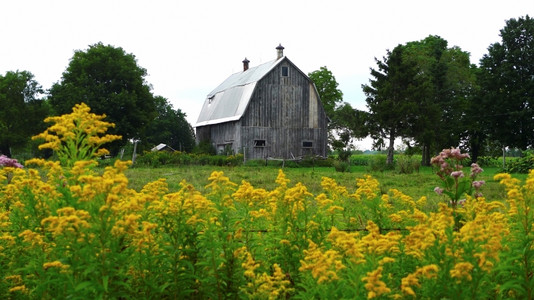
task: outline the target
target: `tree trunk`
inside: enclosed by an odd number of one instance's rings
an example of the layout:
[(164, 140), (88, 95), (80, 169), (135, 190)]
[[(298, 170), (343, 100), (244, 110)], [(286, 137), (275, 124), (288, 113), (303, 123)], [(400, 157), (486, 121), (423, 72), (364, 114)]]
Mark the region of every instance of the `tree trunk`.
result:
[(480, 152), (480, 144), (477, 142), (471, 144), (471, 163), (477, 163)]
[(388, 166), (392, 166), (393, 165), (394, 157), (394, 147), (395, 135), (395, 131), (393, 128), (390, 132), (389, 139), (389, 144), (387, 152), (387, 164)]
[(0, 146), (0, 154), (2, 154), (6, 156), (11, 158), (11, 153), (9, 145), (5, 145), (3, 144), (1, 145)]
[(430, 147), (427, 145), (429, 144), (423, 144), (422, 149), (422, 158), (421, 165), (424, 166), (430, 166)]

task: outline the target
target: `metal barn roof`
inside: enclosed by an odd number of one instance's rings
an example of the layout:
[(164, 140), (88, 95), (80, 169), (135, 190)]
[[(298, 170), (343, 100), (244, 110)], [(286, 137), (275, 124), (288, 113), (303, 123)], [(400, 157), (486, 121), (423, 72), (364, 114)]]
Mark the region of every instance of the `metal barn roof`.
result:
[(257, 82), (262, 78), (278, 64), (284, 59), (277, 59), (248, 69), (248, 70), (233, 74), (212, 91), (208, 94), (201, 111), (195, 127), (203, 126), (239, 120), (244, 113), (255, 87)]

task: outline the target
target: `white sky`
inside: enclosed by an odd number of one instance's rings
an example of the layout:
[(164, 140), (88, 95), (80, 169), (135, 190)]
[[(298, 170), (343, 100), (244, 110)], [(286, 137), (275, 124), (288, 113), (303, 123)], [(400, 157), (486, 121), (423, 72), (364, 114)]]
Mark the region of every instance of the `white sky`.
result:
[[(273, 0), (267, 1), (235, 0), (157, 0), (149, 1), (127, 0), (20, 0), (14, 1), (2, 0), (0, 4), (0, 75), (7, 71), (26, 70), (32, 72), (39, 83), (46, 89), (60, 80), (75, 50), (85, 50), (90, 45), (100, 42), (122, 48), (136, 56), (139, 65), (148, 71), (146, 81), (152, 85), (154, 94), (167, 98), (174, 106), (187, 114), (188, 121), (194, 125), (207, 94), (231, 74), (242, 70), (242, 59), (249, 58), (251, 67), (276, 58), (276, 47), (280, 43), (285, 47), (284, 54), (306, 74), (325, 66), (334, 74), (346, 101), (357, 109), (365, 109), (365, 99), (360, 85), (368, 83), (370, 67), (376, 67), (374, 57), (382, 58), (388, 49), (407, 42), (420, 40), (430, 35), (438, 35), (447, 40), (450, 46), (458, 46), (463, 50), (471, 53), (471, 62), (477, 64), (492, 43), (500, 41), (499, 32), (505, 25), (505, 20), (534, 14), (534, 2), (530, 0), (486, 1), (464, 0), (435, 1), (387, 0), (360, 1), (354, 0)], [(362, 150), (370, 148), (369, 139), (356, 144)]]

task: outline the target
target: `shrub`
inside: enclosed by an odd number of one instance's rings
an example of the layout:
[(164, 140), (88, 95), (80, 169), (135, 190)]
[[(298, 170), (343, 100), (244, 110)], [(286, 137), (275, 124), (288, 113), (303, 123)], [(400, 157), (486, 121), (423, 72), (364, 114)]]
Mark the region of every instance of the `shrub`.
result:
[(521, 173), (525, 174), (529, 172), (529, 170), (534, 169), (534, 152), (531, 150), (524, 152), (522, 157), (511, 160), (507, 163), (505, 171), (509, 173)]
[(502, 167), (502, 158), (493, 157), (489, 156), (479, 156), (477, 160), (477, 164), (482, 167)]
[(382, 154), (375, 154), (370, 157), (368, 164), (368, 170), (374, 172), (382, 172), (386, 170), (390, 169), (394, 166), (388, 166), (387, 163), (387, 156)]
[(333, 165), (336, 171), (339, 172), (350, 172), (350, 163), (349, 163), (345, 161), (335, 160), (334, 162), (333, 160)]
[(414, 172), (419, 172), (420, 166), (421, 165), (420, 160), (415, 157), (406, 155), (398, 155), (396, 158), (395, 167), (396, 171), (401, 174), (411, 174)]

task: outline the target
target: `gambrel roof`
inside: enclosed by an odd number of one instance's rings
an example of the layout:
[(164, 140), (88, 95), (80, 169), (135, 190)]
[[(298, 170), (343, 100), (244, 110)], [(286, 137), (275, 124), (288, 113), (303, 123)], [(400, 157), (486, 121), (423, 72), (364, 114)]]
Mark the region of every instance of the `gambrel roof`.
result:
[(210, 125), (239, 120), (245, 111), (251, 98), (257, 82), (283, 61), (288, 59), (284, 57), (248, 69), (244, 71), (233, 74), (211, 92), (208, 94), (201, 111), (195, 127)]

